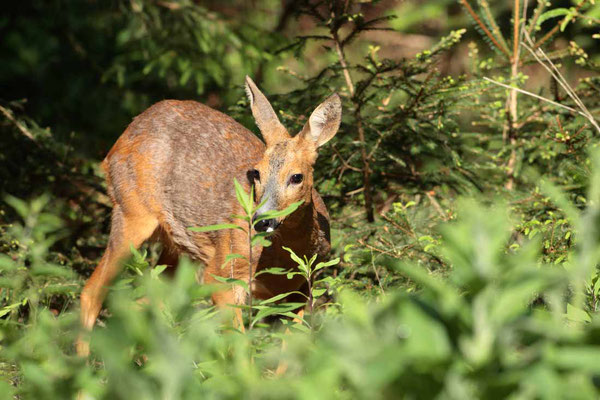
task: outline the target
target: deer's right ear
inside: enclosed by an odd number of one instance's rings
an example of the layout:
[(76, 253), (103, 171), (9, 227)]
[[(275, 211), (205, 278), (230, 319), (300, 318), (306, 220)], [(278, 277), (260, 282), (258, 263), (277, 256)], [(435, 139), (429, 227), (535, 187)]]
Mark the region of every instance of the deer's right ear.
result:
[(276, 114), (268, 100), (255, 84), (250, 77), (246, 76), (245, 83), (245, 89), (250, 102), (252, 113), (257, 124), (267, 145), (272, 144), (289, 137), (286, 129), (280, 122)]
[(338, 94), (333, 94), (316, 108), (311, 115), (301, 134), (306, 139), (313, 143), (317, 147), (321, 146), (330, 140), (337, 132), (341, 123), (342, 111), (341, 99)]

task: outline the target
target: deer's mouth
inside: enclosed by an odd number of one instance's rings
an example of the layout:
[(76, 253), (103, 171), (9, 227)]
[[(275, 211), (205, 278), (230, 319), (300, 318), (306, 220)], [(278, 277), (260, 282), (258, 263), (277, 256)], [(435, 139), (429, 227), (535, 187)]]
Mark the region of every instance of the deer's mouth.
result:
[(265, 232), (269, 233), (274, 231), (281, 225), (281, 221), (278, 220), (274, 218), (272, 219), (266, 219), (258, 221), (255, 225), (255, 227), (256, 231), (261, 232)]

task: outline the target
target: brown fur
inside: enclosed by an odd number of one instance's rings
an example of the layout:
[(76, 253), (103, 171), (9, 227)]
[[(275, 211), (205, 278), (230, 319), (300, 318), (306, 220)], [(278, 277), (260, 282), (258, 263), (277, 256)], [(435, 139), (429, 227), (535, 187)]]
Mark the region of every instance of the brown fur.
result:
[[(276, 207), (282, 209), (301, 198), (305, 202), (298, 210), (284, 220), (273, 236), (273, 245), (264, 249), (255, 247), (253, 271), (271, 267), (294, 268), (295, 264), (282, 246), (290, 247), (300, 256), (318, 254), (319, 259), (325, 258), (330, 250), (329, 217), (320, 196), (312, 187), (312, 166), (315, 160), (318, 143), (308, 136), (309, 127), (292, 139), (280, 124), (268, 102), (253, 83), (248, 83), (253, 113), (267, 143), (267, 147), (254, 135), (231, 118), (202, 104), (191, 101), (163, 101), (154, 105), (134, 119), (101, 163), (106, 175), (109, 195), (114, 205), (108, 246), (99, 264), (81, 293), (81, 322), (88, 331), (93, 327), (109, 284), (119, 272), (122, 260), (128, 256), (130, 244), (136, 248), (149, 238), (161, 241), (164, 249), (159, 262), (174, 266), (183, 252), (205, 266), (201, 280), (214, 283), (213, 275), (247, 280), (249, 271), (247, 263), (238, 259), (223, 267), (226, 255), (232, 253), (248, 254), (247, 236), (239, 230), (226, 230), (204, 233), (190, 232), (188, 227), (232, 222), (231, 214), (243, 214), (234, 194), (233, 177), (243, 184), (246, 190), (250, 189), (247, 172), (255, 168), (261, 171), (261, 182), (257, 181), (256, 192), (260, 198), (264, 189), (261, 183), (270, 180), (279, 186)], [(280, 293), (301, 289), (303, 282), (300, 278), (289, 280), (284, 277), (263, 274), (256, 278), (252, 293), (259, 298), (267, 298)], [(214, 294), (213, 300), (216, 305), (241, 304), (246, 300), (243, 291), (237, 289)], [(301, 185), (287, 186), (290, 174), (304, 173), (305, 179)], [(87, 355), (89, 351), (87, 341), (79, 340), (77, 347), (79, 355)], [(237, 320), (241, 321), (240, 311), (236, 308)]]

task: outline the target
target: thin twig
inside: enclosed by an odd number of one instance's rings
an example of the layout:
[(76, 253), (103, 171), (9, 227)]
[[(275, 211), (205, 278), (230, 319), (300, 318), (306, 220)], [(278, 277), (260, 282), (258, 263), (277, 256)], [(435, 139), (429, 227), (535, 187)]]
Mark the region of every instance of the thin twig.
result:
[(5, 108), (1, 106), (0, 107), (0, 112), (1, 112), (5, 115), (7, 119), (13, 123), (18, 129), (21, 133), (29, 139), (37, 144), (37, 142), (33, 135), (27, 130), (25, 126), (15, 119), (11, 112)]
[(338, 156), (344, 167), (344, 168), (349, 169), (353, 171), (360, 172), (361, 170), (362, 169), (353, 166), (348, 163), (339, 152), (335, 146), (332, 146), (332, 148), (336, 154)]
[(432, 191), (427, 191), (426, 194), (431, 203), (435, 209), (442, 218), (444, 220), (446, 220), (447, 216), (440, 205), (437, 201), (432, 193)]
[(487, 81), (510, 90), (515, 90), (519, 92), (546, 102), (559, 107), (563, 108), (572, 112), (577, 113), (585, 117), (587, 117), (585, 114), (573, 108), (564, 105), (543, 97), (516, 87), (510, 86), (496, 81), (486, 77), (482, 78)]
[[(356, 107), (355, 111), (356, 125), (358, 137), (360, 144), (360, 151), (362, 162), (362, 166), (363, 184), (365, 188), (364, 199), (365, 197), (365, 209), (368, 223), (374, 221), (372, 193), (370, 182), (370, 171), (369, 161), (366, 149), (366, 142), (364, 128), (362, 123), (360, 101), (355, 96), (355, 88), (351, 78), (342, 45), (343, 41), (339, 39), (338, 27), (332, 22), (330, 26), (330, 30), (339, 60), (346, 82), (347, 87), (352, 100)], [(333, 22), (336, 17), (335, 11), (332, 8), (331, 16)]]
[[(534, 50), (523, 43), (523, 45), (534, 57), (556, 80), (581, 110), (579, 113), (586, 117), (589, 121), (596, 129), (600, 134), (600, 127), (594, 117), (587, 108), (583, 102), (571, 87), (555, 65), (548, 57), (545, 52), (541, 49)], [(527, 34), (526, 38), (533, 47), (533, 42)], [(544, 58), (547, 64), (542, 61), (538, 55), (539, 54)]]

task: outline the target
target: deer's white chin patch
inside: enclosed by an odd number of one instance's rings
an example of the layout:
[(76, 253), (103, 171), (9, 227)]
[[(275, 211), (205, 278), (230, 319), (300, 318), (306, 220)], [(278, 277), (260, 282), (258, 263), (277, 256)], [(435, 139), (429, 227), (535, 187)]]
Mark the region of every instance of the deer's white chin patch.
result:
[(272, 227), (268, 227), (266, 230), (267, 233), (269, 233), (273, 231), (274, 229)]

